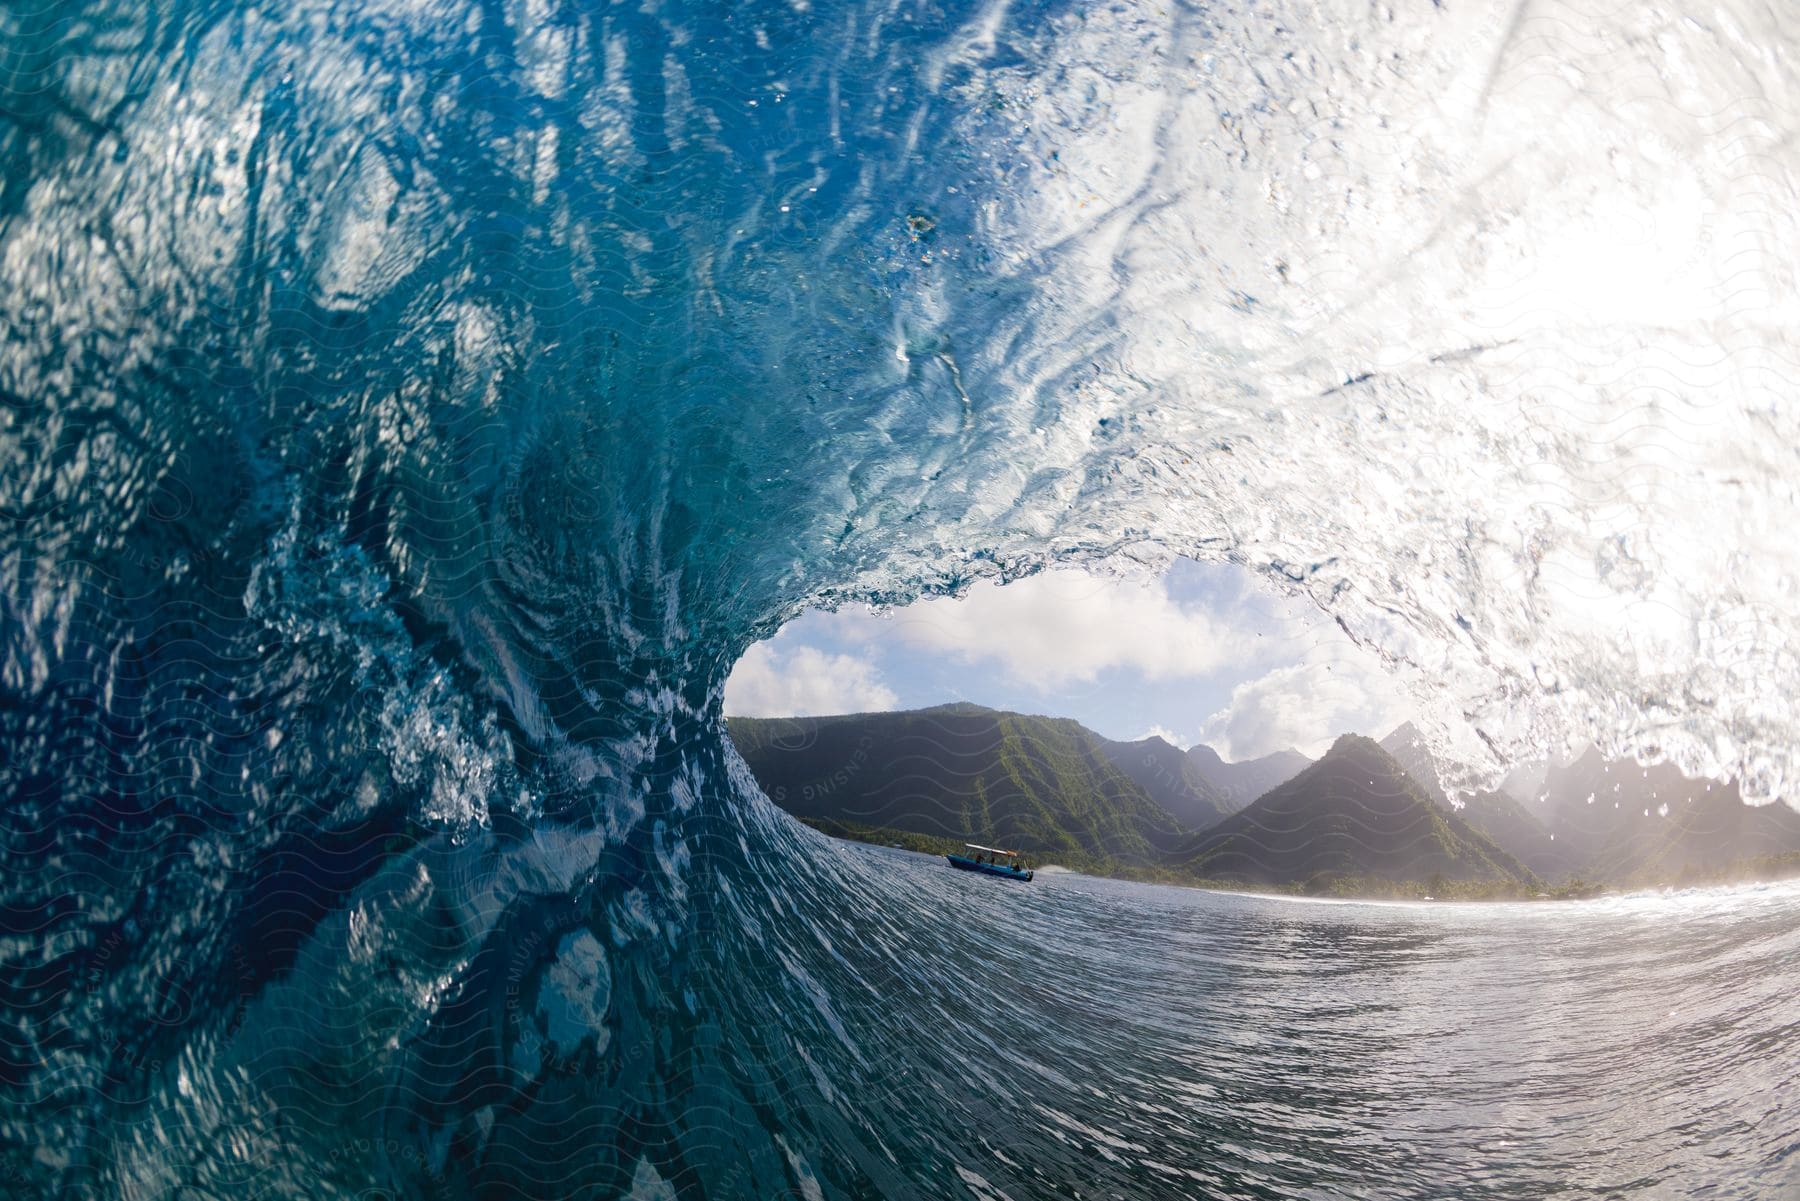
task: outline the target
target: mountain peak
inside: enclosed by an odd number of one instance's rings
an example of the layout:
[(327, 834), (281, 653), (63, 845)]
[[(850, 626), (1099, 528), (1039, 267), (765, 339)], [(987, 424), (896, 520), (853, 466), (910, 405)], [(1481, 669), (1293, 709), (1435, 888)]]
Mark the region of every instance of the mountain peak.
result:
[(1203, 876), (1245, 883), (1303, 882), (1313, 888), (1331, 887), (1333, 881), (1372, 879), (1424, 882), (1435, 877), (1460, 881), (1522, 882), (1529, 874), (1507, 853), (1434, 804), (1395, 758), (1366, 735), (1344, 734), (1322, 758), (1190, 844), (1190, 867)]
[(1311, 759), (1294, 750), (1279, 751), (1256, 759), (1228, 762), (1214, 749), (1203, 744), (1196, 744), (1184, 754), (1222, 800), (1228, 813), (1242, 809), (1270, 790), (1285, 782), (1310, 765)]
[(974, 714), (992, 714), (1002, 712), (970, 701), (962, 700), (943, 703), (912, 711), (920, 713)]
[(1382, 746), (1391, 749), (1395, 747), (1423, 742), (1424, 736), (1421, 730), (1410, 720), (1405, 720), (1379, 741)]

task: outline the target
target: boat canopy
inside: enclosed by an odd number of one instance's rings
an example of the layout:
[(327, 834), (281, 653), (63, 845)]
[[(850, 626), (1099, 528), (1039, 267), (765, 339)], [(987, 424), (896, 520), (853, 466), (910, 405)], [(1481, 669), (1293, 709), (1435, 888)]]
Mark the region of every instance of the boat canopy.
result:
[(966, 848), (1017, 858), (1021, 853), (1017, 851), (984, 846), (977, 844), (964, 844)]

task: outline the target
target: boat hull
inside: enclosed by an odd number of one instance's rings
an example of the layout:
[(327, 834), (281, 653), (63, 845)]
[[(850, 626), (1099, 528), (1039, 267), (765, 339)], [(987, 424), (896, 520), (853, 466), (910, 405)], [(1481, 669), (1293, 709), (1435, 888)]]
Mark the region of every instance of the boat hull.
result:
[(979, 863), (970, 858), (949, 853), (946, 858), (952, 866), (960, 870), (969, 871), (1025, 882), (1031, 881), (1034, 873), (1028, 869), (1017, 869), (998, 864)]

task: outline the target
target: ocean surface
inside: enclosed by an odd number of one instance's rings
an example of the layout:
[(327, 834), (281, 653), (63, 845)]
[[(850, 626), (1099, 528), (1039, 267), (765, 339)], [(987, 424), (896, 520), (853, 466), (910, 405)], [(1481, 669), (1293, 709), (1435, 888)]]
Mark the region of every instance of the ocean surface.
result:
[[(1792, 1064), (1800, 1054), (1800, 1003), (1789, 986), (1800, 955), (1800, 888), (1785, 886), (1635, 895), (1576, 903), (1454, 904), (1333, 902), (1218, 893), (1045, 872), (1029, 887), (970, 886), (929, 857), (869, 848), (849, 853), (914, 890), (927, 923), (904, 953), (916, 967), (880, 989), (910, 996), (931, 1050), (892, 1085), (895, 1110), (944, 1116), (941, 1157), (977, 1195), (1024, 1197), (1786, 1197), (1800, 1190), (1800, 1123)], [(967, 1090), (943, 1090), (937, 1080), (971, 1072)], [(924, 1184), (923, 1195), (955, 1194), (954, 1185)], [(870, 1005), (875, 1040), (886, 1023)]]
[(1792, 1195), (1796, 901), (1781, 890), (1522, 908), (1332, 908), (1044, 877), (1027, 889), (981, 887), (922, 861), (824, 843), (773, 811), (724, 738), (720, 694), (737, 658), (810, 606), (897, 605), (1062, 564), (1153, 571), (1177, 554), (1233, 564), (1326, 610), (1416, 695), (1434, 752), (1479, 772), (1586, 744), (1740, 782), (1750, 801), (1794, 800), (1800, 753), (1800, 413), (1791, 382), (1800, 354), (1800, 30), (1781, 4), (1726, 0), (1687, 12), (1647, 0), (1267, 0), (1196, 3), (478, 0), (0, 0), (0, 1193), (26, 1198), (316, 1198)]

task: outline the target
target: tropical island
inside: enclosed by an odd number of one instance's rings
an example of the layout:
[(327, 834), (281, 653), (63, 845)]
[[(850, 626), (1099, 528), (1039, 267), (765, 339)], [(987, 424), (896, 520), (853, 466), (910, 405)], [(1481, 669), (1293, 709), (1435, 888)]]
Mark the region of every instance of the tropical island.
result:
[(1529, 790), (1451, 793), (1418, 731), (1405, 724), (1380, 740), (1344, 734), (1316, 762), (1293, 750), (1232, 764), (1203, 744), (1184, 750), (1156, 736), (1130, 742), (1110, 740), (1071, 719), (1020, 714), (961, 702), (927, 709), (821, 717), (728, 719), (731, 738), (768, 797), (798, 820), (835, 837), (943, 854), (972, 842), (1017, 847), (1033, 860), (1091, 874), (1203, 887), (1339, 897), (1466, 899), (1551, 899), (1589, 896), (1605, 890), (1708, 885), (1800, 875), (1800, 814), (1786, 804), (1746, 806), (1732, 783), (1687, 778), (1672, 767), (1608, 761), (1593, 750), (1570, 763), (1545, 766)]

